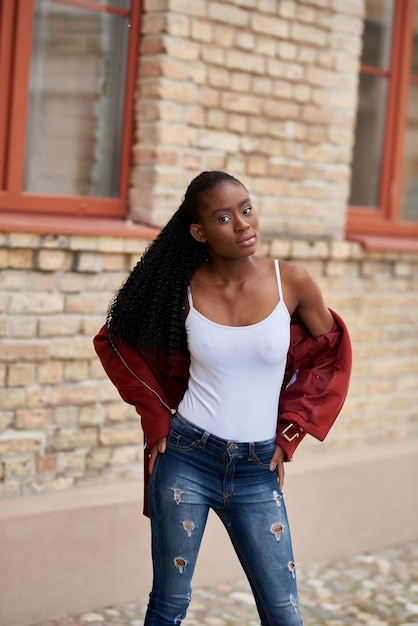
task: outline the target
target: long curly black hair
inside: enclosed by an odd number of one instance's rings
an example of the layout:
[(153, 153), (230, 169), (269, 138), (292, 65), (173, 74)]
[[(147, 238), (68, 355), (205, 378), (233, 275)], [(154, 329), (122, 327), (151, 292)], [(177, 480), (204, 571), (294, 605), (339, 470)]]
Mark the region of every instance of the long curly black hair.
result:
[(190, 233), (190, 224), (199, 222), (205, 206), (205, 195), (224, 182), (242, 183), (232, 175), (221, 171), (204, 171), (191, 181), (187, 189), (182, 203), (155, 240), (151, 243), (118, 292), (110, 306), (107, 317), (107, 325), (112, 338), (123, 341), (140, 351), (145, 350), (156, 356), (162, 353), (166, 355), (168, 361), (186, 348), (186, 339), (184, 323), (187, 288), (196, 269), (210, 258), (210, 250), (207, 244), (196, 241)]

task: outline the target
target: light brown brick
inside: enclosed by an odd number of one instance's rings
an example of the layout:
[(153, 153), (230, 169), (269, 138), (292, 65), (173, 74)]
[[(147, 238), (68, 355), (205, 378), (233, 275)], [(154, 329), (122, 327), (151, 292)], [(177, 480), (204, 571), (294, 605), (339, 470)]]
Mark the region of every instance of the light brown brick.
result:
[(102, 470), (109, 465), (112, 449), (110, 448), (101, 447), (93, 450), (87, 455), (86, 462), (86, 466), (88, 470)]
[[(190, 27), (191, 20), (189, 16), (185, 15), (171, 13), (167, 13), (166, 18), (166, 23), (167, 33), (173, 36), (178, 37), (183, 37), (188, 38), (190, 34), (191, 25)], [(166, 8), (164, 6), (164, 11)]]
[(69, 272), (57, 277), (57, 283), (60, 291), (67, 292), (77, 292), (84, 291), (84, 276), (73, 272)]
[(58, 293), (39, 293), (33, 292), (31, 293), (25, 293), (13, 294), (11, 298), (10, 308), (10, 312), (14, 314), (24, 313), (33, 314), (54, 313), (64, 311), (64, 299), (62, 295)]
[(265, 59), (260, 55), (256, 55), (237, 50), (227, 50), (225, 57), (225, 64), (227, 68), (239, 70), (245, 68), (247, 72), (263, 75), (265, 72)]
[(6, 480), (15, 479), (21, 480), (26, 478), (34, 474), (34, 461), (32, 456), (27, 457), (18, 457), (11, 459), (6, 459), (3, 461), (4, 469), (4, 476)]
[(53, 434), (48, 440), (48, 452), (55, 452), (69, 450), (74, 450), (78, 448), (89, 448), (96, 447), (98, 442), (98, 434), (96, 428), (86, 428), (82, 429), (73, 430), (69, 429), (64, 429)]
[(104, 418), (105, 410), (103, 406), (99, 404), (91, 405), (80, 407), (79, 418), (79, 422), (82, 427), (87, 426), (94, 426), (102, 424), (104, 422)]
[(135, 414), (135, 411), (133, 407), (123, 402), (119, 397), (119, 401), (106, 403), (105, 407), (106, 415), (106, 422), (111, 423), (121, 423), (125, 422)]
[(239, 133), (241, 135), (247, 134), (248, 130), (248, 117), (245, 115), (241, 115), (233, 113), (227, 116), (227, 121), (226, 125), (227, 129), (233, 132)]
[(102, 254), (103, 267), (103, 271), (106, 272), (120, 271), (125, 272), (127, 271), (126, 259), (126, 255), (121, 253), (115, 253), (111, 254)]
[(42, 430), (49, 426), (51, 421), (50, 409), (39, 408), (37, 409), (20, 409), (16, 411), (16, 421), (15, 425), (17, 429), (28, 430)]
[(58, 456), (58, 461), (59, 471), (68, 475), (75, 475), (83, 476), (85, 472), (86, 466), (86, 452), (60, 452)]
[(30, 387), (26, 388), (26, 409), (33, 409), (45, 407), (48, 405), (48, 399), (49, 395), (47, 387), (35, 386)]
[(28, 269), (32, 267), (33, 259), (33, 251), (30, 249), (10, 249), (8, 253), (8, 263), (9, 267), (17, 269)]
[(32, 364), (17, 364), (15, 365), (11, 365), (8, 367), (7, 378), (7, 385), (10, 387), (24, 387), (32, 384), (35, 380), (35, 366)]
[(37, 372), (37, 382), (40, 384), (50, 385), (62, 382), (63, 378), (63, 363), (59, 361), (49, 361), (39, 364)]
[(232, 25), (235, 27), (246, 27), (249, 22), (249, 16), (248, 12), (237, 7), (214, 1), (211, 1), (207, 6), (208, 17), (212, 20)]
[[(206, 120), (206, 114), (204, 108), (200, 106), (196, 106), (192, 107), (188, 107), (186, 118), (188, 124), (198, 127), (204, 127)], [(212, 111), (209, 111), (209, 115), (210, 115)]]
[(142, 438), (142, 434), (139, 425), (135, 426), (129, 425), (130, 426), (107, 427), (101, 427), (99, 437), (100, 443), (105, 446), (118, 446), (126, 444), (132, 444), (141, 442)]
[(69, 241), (69, 249), (79, 251), (94, 251), (98, 249), (98, 237), (92, 236), (82, 236), (72, 235)]
[(35, 464), (36, 474), (42, 474), (55, 473), (57, 466), (57, 462), (58, 454), (47, 454), (45, 455), (36, 457)]
[(3, 269), (8, 267), (8, 250), (2, 247), (0, 247), (0, 269)]
[(251, 113), (255, 115), (260, 112), (262, 103), (260, 99), (257, 97), (250, 95), (245, 96), (241, 94), (229, 93), (222, 93), (221, 105), (224, 110), (240, 113)]
[(85, 294), (70, 294), (65, 296), (65, 313), (78, 313), (87, 314), (96, 312), (97, 302), (97, 297), (93, 295)]
[(42, 447), (42, 435), (34, 436), (33, 433), (27, 433), (27, 437), (22, 437), (18, 434), (9, 431), (5, 431), (0, 438), (0, 456), (15, 454), (38, 453)]
[(74, 485), (74, 477), (66, 477), (62, 476), (62, 477), (55, 478), (48, 480), (43, 479), (38, 481), (31, 481), (25, 484), (23, 490), (24, 494), (30, 494), (43, 493), (53, 491), (62, 491), (68, 489)]
[(55, 273), (51, 272), (46, 272), (34, 271), (29, 274), (28, 279), (28, 287), (27, 291), (36, 292), (52, 292), (56, 291), (56, 277)]
[(40, 249), (38, 253), (35, 265), (37, 269), (44, 271), (57, 271), (65, 268), (67, 259), (66, 256), (66, 252), (63, 250)]
[(190, 40), (185, 41), (184, 39), (176, 38), (165, 39), (165, 46), (167, 54), (170, 58), (176, 59), (180, 59), (184, 61), (196, 61), (199, 57), (200, 49), (198, 43)]
[(35, 338), (37, 333), (37, 317), (28, 317), (24, 315), (20, 315), (7, 318), (7, 333), (6, 333), (8, 337), (13, 337), (14, 339)]
[(275, 37), (285, 39), (289, 34), (289, 23), (286, 21), (279, 18), (275, 18), (270, 15), (264, 15), (253, 13), (251, 17), (251, 28), (256, 32), (272, 35)]
[(28, 233), (22, 232), (10, 232), (8, 236), (8, 246), (11, 248), (18, 248), (22, 249), (27, 248), (37, 248), (39, 244), (39, 235), (35, 234)]
[(0, 274), (0, 286), (2, 290), (10, 290), (14, 291), (19, 290), (24, 288), (26, 280), (25, 272), (14, 270), (9, 270), (7, 272), (3, 270)]
[(54, 423), (58, 426), (62, 428), (76, 428), (78, 425), (78, 419), (80, 408), (76, 406), (63, 406), (61, 407), (56, 407), (54, 410)]
[(80, 405), (94, 403), (98, 400), (98, 388), (94, 383), (86, 382), (87, 383), (79, 384), (57, 385), (51, 389), (50, 401), (52, 406), (58, 406), (67, 404)]
[(245, 31), (239, 31), (236, 35), (235, 42), (237, 47), (246, 50), (254, 50), (256, 45), (256, 39), (253, 33)]
[(111, 466), (123, 466), (130, 465), (134, 463), (138, 462), (138, 453), (139, 445), (133, 446), (125, 446), (112, 450), (109, 462)]
[(213, 25), (209, 23), (202, 19), (195, 19), (197, 18), (191, 20), (191, 36), (194, 40), (208, 43), (214, 41), (214, 35), (215, 29)]
[(81, 317), (77, 315), (73, 316), (67, 315), (63, 315), (59, 316), (51, 316), (40, 318), (39, 323), (39, 337), (73, 336), (80, 332), (81, 322)]
[(290, 25), (290, 38), (298, 43), (311, 44), (321, 47), (329, 46), (329, 37), (327, 32), (321, 29), (311, 25), (302, 24), (295, 21)]
[(64, 364), (64, 373), (63, 380), (66, 382), (76, 382), (86, 380), (88, 379), (89, 365), (88, 361), (75, 361), (73, 362), (69, 362)]
[(0, 405), (2, 409), (7, 411), (16, 409), (21, 408), (25, 406), (26, 396), (25, 389), (18, 387), (8, 388), (0, 389)]

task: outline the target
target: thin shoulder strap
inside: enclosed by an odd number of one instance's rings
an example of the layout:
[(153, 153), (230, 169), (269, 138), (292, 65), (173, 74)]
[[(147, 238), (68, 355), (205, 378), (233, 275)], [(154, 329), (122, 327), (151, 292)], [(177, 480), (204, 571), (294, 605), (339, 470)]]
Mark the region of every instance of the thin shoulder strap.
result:
[(277, 259), (276, 258), (274, 262), (275, 264), (276, 275), (278, 288), (280, 299), (280, 300), (284, 302), (282, 290), (281, 278), (280, 271), (279, 260)]
[(193, 309), (193, 303), (191, 291), (190, 284), (187, 288), (187, 296), (190, 310)]

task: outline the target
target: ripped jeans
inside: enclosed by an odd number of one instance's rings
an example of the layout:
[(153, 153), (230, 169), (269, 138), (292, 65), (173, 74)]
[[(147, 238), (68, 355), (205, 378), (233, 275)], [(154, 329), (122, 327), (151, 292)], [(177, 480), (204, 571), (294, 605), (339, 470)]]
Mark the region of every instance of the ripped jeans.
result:
[(191, 581), (209, 510), (213, 509), (222, 521), (249, 581), (263, 626), (302, 626), (297, 599), (296, 578), (288, 521), (283, 497), (278, 484), (276, 472), (269, 471), (269, 463), (275, 449), (274, 439), (255, 443), (240, 443), (221, 439), (191, 424), (178, 414), (173, 415), (165, 453), (159, 455), (149, 483), (148, 492), (152, 534), (152, 551), (154, 579), (144, 626), (164, 626), (182, 623), (191, 599)]

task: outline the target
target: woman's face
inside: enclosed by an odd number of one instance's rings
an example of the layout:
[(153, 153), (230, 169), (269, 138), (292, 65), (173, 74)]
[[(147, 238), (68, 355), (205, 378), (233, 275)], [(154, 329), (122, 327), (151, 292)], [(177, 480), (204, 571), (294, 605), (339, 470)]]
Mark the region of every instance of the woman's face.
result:
[(201, 219), (199, 223), (191, 225), (190, 232), (197, 241), (207, 241), (212, 253), (229, 258), (237, 258), (248, 256), (255, 253), (258, 239), (258, 216), (252, 205), (248, 192), (242, 184), (227, 181), (220, 184), (206, 195), (204, 205), (201, 210)]

